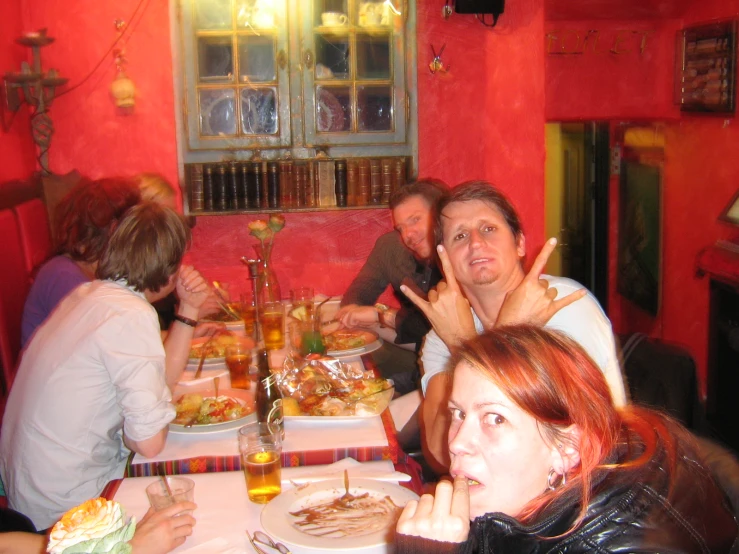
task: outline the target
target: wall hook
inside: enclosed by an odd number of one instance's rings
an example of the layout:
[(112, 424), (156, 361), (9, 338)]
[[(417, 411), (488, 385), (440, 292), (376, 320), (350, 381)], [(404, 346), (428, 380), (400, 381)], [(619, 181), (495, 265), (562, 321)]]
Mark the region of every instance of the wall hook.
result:
[(437, 54), (433, 45), (431, 47), (433, 58), (429, 65), (429, 69), (432, 74), (441, 73), (445, 73), (449, 71), (452, 65), (445, 66), (443, 61), (441, 58), (446, 46), (445, 43)]

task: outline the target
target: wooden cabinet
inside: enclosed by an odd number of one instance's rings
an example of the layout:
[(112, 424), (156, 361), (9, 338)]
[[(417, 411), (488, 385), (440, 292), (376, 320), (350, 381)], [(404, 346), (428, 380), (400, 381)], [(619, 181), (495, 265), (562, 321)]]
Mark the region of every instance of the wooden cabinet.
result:
[(415, 101), (415, 0), (180, 0), (177, 32), (181, 51), (177, 83), (181, 91), (181, 134), (178, 147), (184, 163), (249, 161), (257, 150), (259, 159), (307, 159), (324, 150), (331, 158), (409, 156), (414, 167), (417, 147)]

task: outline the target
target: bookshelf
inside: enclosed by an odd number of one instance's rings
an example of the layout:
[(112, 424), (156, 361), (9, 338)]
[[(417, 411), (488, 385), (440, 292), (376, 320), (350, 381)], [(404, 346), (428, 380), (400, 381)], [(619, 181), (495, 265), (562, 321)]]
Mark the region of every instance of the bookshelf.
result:
[(190, 216), (212, 216), (280, 212), (301, 212), (355, 210), (386, 208), (393, 192), (408, 183), (411, 160), (406, 155), (380, 158), (369, 157), (332, 159), (326, 158), (287, 160), (236, 161), (216, 163), (193, 163), (185, 165), (185, 213)]

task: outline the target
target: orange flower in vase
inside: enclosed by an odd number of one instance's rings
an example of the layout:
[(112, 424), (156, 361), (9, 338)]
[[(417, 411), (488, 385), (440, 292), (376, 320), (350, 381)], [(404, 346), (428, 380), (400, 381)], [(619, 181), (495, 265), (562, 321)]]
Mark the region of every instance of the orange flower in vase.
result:
[(281, 293), (279, 284), (271, 264), (271, 258), (275, 235), (285, 227), (285, 217), (281, 214), (271, 214), (268, 221), (262, 220), (255, 220), (248, 223), (248, 227), (251, 235), (255, 236), (261, 243), (254, 246), (256, 253), (261, 261), (261, 268), (257, 285), (259, 298), (261, 303), (281, 301)]

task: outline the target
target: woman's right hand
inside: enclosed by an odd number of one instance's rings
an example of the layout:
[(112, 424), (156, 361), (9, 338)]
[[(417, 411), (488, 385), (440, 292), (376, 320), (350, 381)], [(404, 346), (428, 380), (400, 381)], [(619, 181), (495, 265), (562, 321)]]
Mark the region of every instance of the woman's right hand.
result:
[(399, 534), (416, 536), (439, 541), (459, 543), (467, 540), (470, 528), (469, 513), (469, 492), (467, 478), (463, 476), (456, 476), (452, 485), (449, 481), (440, 481), (437, 486), (435, 496), (425, 494), (417, 501), (412, 501), (407, 504), (398, 521), (396, 529)]
[(187, 536), (191, 535), (196, 521), (191, 513), (182, 514), (183, 511), (191, 511), (196, 509), (197, 505), (192, 502), (182, 501), (174, 504), (162, 510), (155, 511), (152, 507), (137, 524), (134, 536), (129, 543), (133, 549), (132, 554), (165, 554), (184, 543)]

